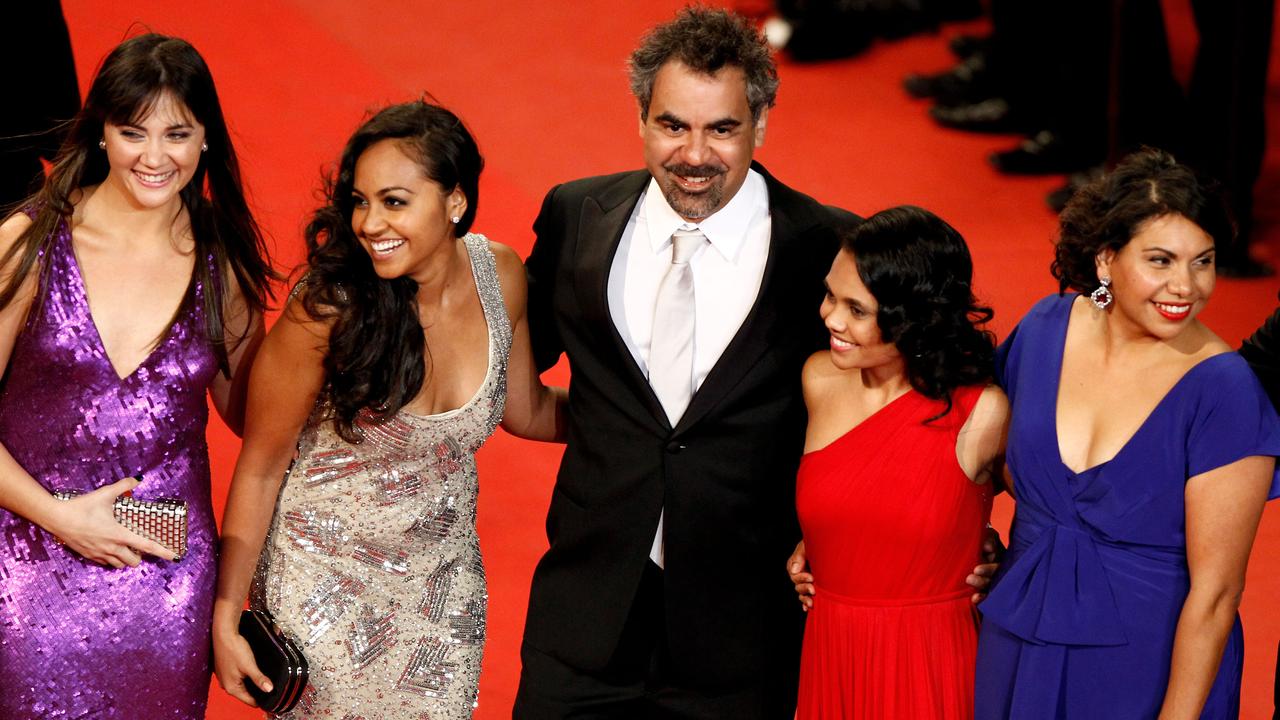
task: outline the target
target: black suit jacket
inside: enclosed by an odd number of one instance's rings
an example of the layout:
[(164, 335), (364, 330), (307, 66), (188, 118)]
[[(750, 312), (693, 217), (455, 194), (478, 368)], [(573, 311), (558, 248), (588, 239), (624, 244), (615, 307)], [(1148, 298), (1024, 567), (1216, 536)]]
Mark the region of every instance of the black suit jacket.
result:
[(534, 571), (524, 642), (587, 673), (604, 667), (613, 653), (639, 583), (661, 510), (665, 510), (665, 618), (674, 671), (694, 688), (747, 688), (772, 671), (795, 673), (802, 620), (784, 565), (799, 536), (794, 507), (794, 484), (806, 422), (799, 377), (806, 357), (827, 342), (818, 313), (823, 279), (837, 250), (835, 227), (857, 219), (788, 188), (754, 165), (767, 181), (772, 225), (769, 255), (755, 305), (673, 429), (614, 325), (607, 304), (608, 274), (624, 228), (651, 175), (642, 171), (585, 179), (551, 189), (534, 224), (537, 240), (529, 259), (529, 319), (535, 356), (542, 370), (567, 353), (572, 375), (568, 413), (568, 442), (550, 504), (546, 528), (551, 546)]
[[(1273, 404), (1280, 410), (1280, 306), (1273, 313), (1242, 346), (1239, 352), (1244, 357), (1260, 380)], [(1273, 693), (1274, 720), (1280, 720), (1280, 648), (1278, 648)]]

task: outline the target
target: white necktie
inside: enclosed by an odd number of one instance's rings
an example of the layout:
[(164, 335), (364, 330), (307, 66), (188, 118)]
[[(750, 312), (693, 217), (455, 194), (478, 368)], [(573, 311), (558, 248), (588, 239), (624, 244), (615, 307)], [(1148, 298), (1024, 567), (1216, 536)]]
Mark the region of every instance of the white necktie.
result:
[[(656, 299), (649, 358), (649, 382), (673, 427), (678, 424), (693, 394), (693, 371), (695, 316), (695, 297), (692, 270), (688, 261), (707, 240), (699, 229), (677, 230), (672, 236), (671, 264), (660, 282)], [(660, 567), (664, 567), (663, 514), (659, 520), (649, 558)]]
[(649, 378), (650, 384), (661, 403), (672, 426), (678, 423), (693, 393), (693, 358), (695, 315), (695, 297), (692, 271), (688, 260), (707, 240), (699, 229), (677, 230), (672, 236), (672, 250), (671, 263), (659, 284), (655, 305), (649, 360)]

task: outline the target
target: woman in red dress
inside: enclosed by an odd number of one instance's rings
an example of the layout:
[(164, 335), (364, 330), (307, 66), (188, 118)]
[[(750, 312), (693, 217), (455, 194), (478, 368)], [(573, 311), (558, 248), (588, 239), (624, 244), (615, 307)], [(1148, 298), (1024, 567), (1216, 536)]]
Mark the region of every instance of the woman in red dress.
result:
[(803, 370), (803, 387), (810, 418), (797, 483), (797, 507), (810, 569), (817, 581), (804, 637), (798, 719), (935, 719), (972, 718), (976, 622), (966, 578), (979, 558), (1004, 442), (1009, 403), (992, 384), (993, 338), (979, 326), (991, 318), (991, 309), (978, 305), (971, 289), (972, 262), (964, 241), (955, 230), (927, 210), (905, 206), (879, 212), (846, 234), (830, 272), (821, 312), (831, 336), (830, 349), (813, 355)]

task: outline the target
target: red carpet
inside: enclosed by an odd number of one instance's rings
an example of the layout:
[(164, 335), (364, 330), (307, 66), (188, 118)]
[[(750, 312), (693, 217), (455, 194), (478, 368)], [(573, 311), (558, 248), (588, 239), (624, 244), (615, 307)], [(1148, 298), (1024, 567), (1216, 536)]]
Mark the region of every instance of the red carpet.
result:
[[(624, 59), (644, 29), (671, 16), (680, 0), (558, 2), (481, 0), (447, 3), (323, 0), (110, 3), (64, 0), (83, 90), (102, 56), (137, 25), (188, 38), (200, 49), (213, 69), (260, 220), (272, 235), (282, 267), (300, 261), (302, 219), (315, 202), (320, 174), (368, 109), (429, 93), (467, 119), (488, 160), (476, 229), (527, 254), (532, 242), (530, 226), (545, 191), (563, 180), (640, 166), (635, 107), (627, 89)], [(877, 46), (859, 59), (813, 67), (783, 65), (779, 105), (770, 115), (768, 141), (758, 156), (780, 179), (825, 201), (865, 214), (893, 204), (916, 203), (938, 212), (966, 236), (976, 257), (979, 293), (998, 310), (994, 328), (1002, 335), (1035, 300), (1055, 289), (1047, 270), (1055, 221), (1041, 200), (1057, 178), (1007, 180), (988, 168), (984, 155), (1014, 140), (942, 131), (926, 120), (923, 104), (906, 99), (897, 82), (904, 71), (942, 69), (950, 59), (939, 36)], [(481, 453), (482, 494), (479, 524), (490, 580), (489, 640), (477, 718), (508, 718), (518, 674), (518, 648), (531, 569), (545, 546), (542, 523), (559, 453), (556, 447), (521, 442), (499, 433)], [(1280, 597), (1280, 503), (1271, 504), (1256, 544), (1243, 611), (1247, 637), (1244, 720), (1270, 718), (1272, 672), (1280, 627), (1274, 598)], [(1275, 307), (1278, 281), (1223, 281), (1203, 319), (1235, 345)], [(1276, 87), (1280, 72), (1273, 54), (1270, 137), (1272, 147), (1259, 193), (1259, 256), (1280, 265), (1280, 99)], [(238, 443), (219, 426), (212, 430), (216, 498), (223, 495)], [(1195, 41), (1186, 3), (1167, 1), (1181, 68)], [(259, 718), (214, 687), (209, 718)], [(551, 375), (558, 383), (568, 380), (562, 368)]]

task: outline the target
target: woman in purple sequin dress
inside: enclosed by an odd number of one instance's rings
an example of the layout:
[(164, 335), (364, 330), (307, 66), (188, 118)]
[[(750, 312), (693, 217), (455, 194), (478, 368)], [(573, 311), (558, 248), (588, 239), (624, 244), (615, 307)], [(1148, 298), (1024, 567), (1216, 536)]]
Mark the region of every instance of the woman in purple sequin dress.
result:
[[(217, 548), (205, 431), (208, 393), (221, 416), (238, 432), (243, 417), (243, 373), (258, 343), (271, 273), (259, 232), (246, 208), (236, 163), (211, 76), (199, 54), (183, 40), (150, 34), (128, 40), (107, 56), (44, 186), (25, 208), (0, 224), (0, 330), (0, 561), (0, 717), (11, 720), (30, 718), (204, 718), (210, 671), (210, 622)], [(130, 490), (136, 499), (177, 498), (188, 504), (188, 551), (183, 559), (114, 522), (114, 498)], [(77, 494), (67, 501), (53, 497), (56, 490)]]

